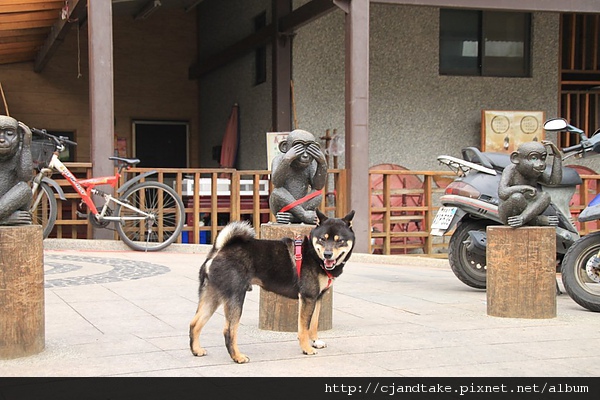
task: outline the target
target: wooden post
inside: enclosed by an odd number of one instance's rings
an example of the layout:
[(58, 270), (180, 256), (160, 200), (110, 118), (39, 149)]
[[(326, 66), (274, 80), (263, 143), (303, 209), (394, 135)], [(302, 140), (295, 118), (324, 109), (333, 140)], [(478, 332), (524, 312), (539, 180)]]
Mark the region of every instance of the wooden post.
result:
[[(259, 311), (259, 329), (287, 332), (294, 332), (298, 330), (298, 313), (299, 301), (294, 299), (290, 299), (267, 291), (260, 288)], [(261, 224), (261, 238), (274, 240), (286, 237), (294, 238), (297, 235), (308, 235), (315, 226), (300, 224), (269, 224)], [(323, 297), (318, 326), (319, 331), (332, 329), (332, 318), (333, 286), (326, 293)]]
[(489, 316), (536, 319), (551, 318), (556, 317), (556, 250), (555, 227), (522, 227), (517, 229), (506, 226), (488, 226), (487, 231), (487, 312)]
[(40, 353), (45, 347), (44, 279), (42, 233), (42, 227), (38, 225), (0, 227), (0, 309), (0, 359), (8, 359), (27, 356)]

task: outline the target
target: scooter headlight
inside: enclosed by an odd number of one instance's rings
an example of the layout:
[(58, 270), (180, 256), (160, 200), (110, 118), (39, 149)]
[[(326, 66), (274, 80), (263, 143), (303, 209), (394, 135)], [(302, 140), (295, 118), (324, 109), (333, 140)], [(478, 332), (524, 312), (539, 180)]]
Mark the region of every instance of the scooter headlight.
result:
[(445, 194), (449, 194), (478, 199), (481, 194), (477, 189), (470, 185), (466, 183), (462, 182), (452, 182), (447, 186), (445, 190)]

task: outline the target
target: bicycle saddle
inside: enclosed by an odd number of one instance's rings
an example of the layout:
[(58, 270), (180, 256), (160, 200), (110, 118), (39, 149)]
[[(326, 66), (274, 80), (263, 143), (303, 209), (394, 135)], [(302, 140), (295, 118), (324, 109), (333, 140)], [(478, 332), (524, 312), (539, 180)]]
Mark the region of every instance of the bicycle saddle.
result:
[(111, 156), (110, 155), (109, 160), (113, 160), (122, 162), (132, 166), (137, 164), (141, 161), (138, 159), (134, 159), (126, 158), (115, 156)]

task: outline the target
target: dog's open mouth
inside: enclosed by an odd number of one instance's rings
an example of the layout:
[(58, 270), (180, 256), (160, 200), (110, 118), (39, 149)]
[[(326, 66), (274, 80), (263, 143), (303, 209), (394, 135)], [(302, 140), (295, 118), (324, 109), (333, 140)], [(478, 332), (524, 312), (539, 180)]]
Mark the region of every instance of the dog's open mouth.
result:
[(325, 269), (327, 270), (331, 270), (335, 268), (336, 260), (334, 259), (325, 259), (324, 261), (323, 259)]
[(344, 256), (345, 252), (342, 252), (336, 259), (330, 258), (332, 259), (323, 259), (324, 267), (327, 270), (331, 270), (335, 268), (339, 260)]

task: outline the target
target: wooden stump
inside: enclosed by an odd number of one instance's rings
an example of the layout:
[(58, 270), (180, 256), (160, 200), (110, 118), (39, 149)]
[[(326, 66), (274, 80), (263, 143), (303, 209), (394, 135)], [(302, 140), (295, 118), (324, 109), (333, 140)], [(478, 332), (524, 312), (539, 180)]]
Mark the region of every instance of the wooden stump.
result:
[[(290, 299), (262, 289), (260, 289), (259, 312), (259, 329), (286, 332), (296, 332), (298, 329), (298, 313), (299, 301)], [(274, 240), (289, 237), (293, 239), (296, 235), (308, 235), (315, 226), (300, 224), (282, 224), (270, 223), (268, 224), (261, 224), (261, 238)], [(333, 286), (326, 293), (323, 297), (319, 319), (319, 331), (332, 329), (332, 322)]]
[(37, 225), (0, 227), (0, 359), (8, 359), (27, 356), (39, 353), (44, 349), (45, 343), (44, 284), (43, 249), (42, 227)]
[(506, 226), (488, 226), (487, 232), (487, 312), (489, 316), (536, 319), (551, 318), (556, 317), (556, 248), (555, 227), (521, 227), (516, 229)]

